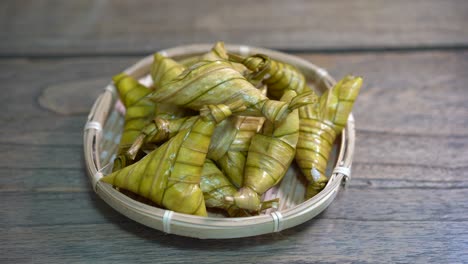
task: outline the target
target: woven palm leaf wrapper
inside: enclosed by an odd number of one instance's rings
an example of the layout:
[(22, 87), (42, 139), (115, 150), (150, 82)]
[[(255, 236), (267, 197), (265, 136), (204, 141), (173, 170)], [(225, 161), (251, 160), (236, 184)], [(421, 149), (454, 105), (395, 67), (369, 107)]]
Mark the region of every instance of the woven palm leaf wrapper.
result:
[[(324, 210), (333, 200), (338, 192), (349, 178), (354, 150), (355, 137), (354, 122), (352, 114), (348, 117), (344, 130), (334, 143), (326, 172), (328, 181), (323, 189), (310, 199), (305, 200), (305, 192), (308, 184), (297, 167), (292, 165), (280, 183), (266, 192), (263, 196), (263, 200), (280, 199), (278, 209), (269, 209), (254, 216), (229, 218), (216, 214), (209, 213), (207, 217), (184, 214), (148, 205), (133, 199), (106, 183), (100, 181), (104, 176), (110, 174), (112, 169), (112, 163), (117, 153), (116, 145), (119, 141), (123, 126), (123, 117), (117, 106), (118, 95), (113, 84), (109, 84), (97, 99), (90, 112), (84, 131), (84, 152), (86, 164), (92, 186), (97, 194), (107, 203), (119, 212), (136, 221), (147, 226), (169, 233), (190, 237), (220, 239), (252, 236), (280, 231), (300, 224), (312, 218)], [(300, 58), (271, 50), (246, 46), (226, 45), (227, 50), (231, 53), (246, 56), (257, 54), (264, 54), (278, 60), (295, 66), (305, 75), (308, 85), (314, 89), (318, 94), (322, 94), (334, 85), (335, 81), (322, 69)], [(192, 45), (173, 48), (158, 52), (163, 56), (170, 57), (178, 61), (201, 56), (211, 50), (212, 45)], [(123, 72), (138, 80), (147, 79), (154, 56), (152, 55), (144, 58)], [(210, 200), (215, 204), (216, 200)]]

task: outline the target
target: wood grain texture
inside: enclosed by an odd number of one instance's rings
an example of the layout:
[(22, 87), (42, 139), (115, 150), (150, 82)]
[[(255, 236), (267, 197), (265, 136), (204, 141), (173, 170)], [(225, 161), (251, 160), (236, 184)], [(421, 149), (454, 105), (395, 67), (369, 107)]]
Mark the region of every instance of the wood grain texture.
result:
[[(85, 113), (89, 111), (89, 105), (92, 105), (90, 98), (97, 98), (102, 91), (95, 87), (105, 87), (110, 82), (108, 78), (102, 78), (100, 79), (86, 79), (83, 81), (61, 83), (54, 85), (52, 85), (44, 89), (38, 101), (41, 106), (52, 111), (65, 115)], [(73, 91), (73, 95), (69, 93)]]
[[(347, 262), (370, 263), (407, 262), (416, 263), (459, 263), (468, 260), (468, 202), (466, 194), (468, 187), (468, 74), (468, 2), (463, 0), (331, 1), (188, 1), (146, 0), (135, 3), (121, 0), (109, 1), (7, 0), (0, 3), (0, 80), (2, 92), (0, 101), (0, 263), (111, 263), (147, 262), (184, 263), (199, 260), (205, 263), (276, 263)], [(86, 175), (82, 153), (82, 130), (90, 107), (110, 77), (155, 50), (188, 43), (213, 42), (218, 40), (301, 52), (300, 56), (326, 69), (337, 79), (348, 73), (365, 76), (365, 83), (354, 111), (357, 128), (357, 141), (352, 180), (326, 211), (313, 220), (283, 232), (250, 238), (221, 241), (209, 240), (204, 241), (171, 235), (147, 228), (117, 213), (94, 194)], [(385, 52), (396, 49), (405, 52)]]
[[(357, 221), (437, 221), (441, 222), (454, 221), (468, 221), (466, 213), (468, 206), (466, 195), (466, 189), (402, 189), (396, 188), (392, 189), (356, 188), (352, 187), (342, 193), (332, 204), (321, 217), (325, 219), (339, 219)], [(3, 203), (17, 210), (9, 210), (5, 212), (0, 220), (0, 226), (7, 228), (35, 226), (93, 224), (103, 224), (108, 222), (109, 218), (118, 219), (125, 222), (131, 221), (114, 210), (104, 202), (89, 189), (60, 186), (62, 188), (52, 187), (38, 187), (31, 191), (19, 190), (10, 190), (1, 192)]]
[[(48, 262), (52, 263), (95, 262), (151, 262), (162, 259), (181, 264), (197, 257), (207, 263), (229, 262), (233, 259), (246, 263), (368, 262), (429, 262), (444, 263), (461, 262), (468, 258), (468, 218), (467, 209), (468, 119), (467, 90), (468, 51), (402, 53), (398, 52), (318, 54), (300, 54), (305, 58), (325, 68), (338, 78), (350, 71), (365, 76), (365, 86), (354, 110), (357, 127), (357, 142), (351, 182), (326, 211), (316, 219), (278, 234), (224, 241), (202, 241), (169, 235), (142, 226), (117, 213), (93, 193), (84, 169), (82, 153), (82, 129), (96, 92), (90, 87), (80, 88), (83, 84), (99, 86), (128, 65), (134, 63), (139, 57), (59, 58), (43, 59), (0, 59), (0, 81), (4, 92), (0, 98), (0, 230), (0, 262)], [(56, 94), (77, 99), (74, 104), (63, 104)], [(46, 104), (38, 104), (39, 98), (49, 92)]]
[[(463, 84), (466, 77), (462, 74), (467, 68), (467, 52), (445, 52), (437, 53), (427, 52), (409, 55), (397, 53), (371, 54), (367, 55), (344, 54), (334, 55), (303, 55), (308, 59), (329, 69), (332, 74), (339, 76), (351, 68), (366, 77), (366, 85), (355, 109), (355, 114), (358, 126), (358, 146), (355, 159), (355, 176), (367, 175), (363, 179), (392, 179), (402, 184), (421, 184), (425, 180), (435, 184), (454, 181), (457, 185), (463, 174), (463, 169), (467, 161), (466, 148), (467, 140), (464, 114), (468, 111), (462, 101), (466, 94)], [(95, 98), (95, 90), (100, 91), (106, 79), (127, 65), (137, 60), (137, 58), (101, 58), (97, 59), (28, 60), (3, 60), (0, 64), (12, 72), (24, 72), (27, 78), (5, 71), (1, 81), (6, 85), (6, 95), (2, 101), (4, 126), (0, 134), (4, 145), (2, 153), (14, 153), (0, 165), (12, 169), (81, 168), (79, 163), (67, 163), (67, 159), (81, 161), (81, 153), (77, 152), (82, 146), (82, 129), (85, 119), (83, 113), (85, 106), (89, 108)], [(66, 98), (79, 98), (80, 103), (67, 105), (67, 111), (79, 115), (55, 115), (34, 102), (50, 91), (50, 87)], [(418, 100), (421, 107), (437, 102), (438, 110), (427, 113), (426, 108), (416, 107), (410, 109), (414, 116), (432, 120), (425, 127), (414, 126), (413, 122), (418, 122), (418, 118), (407, 117), (402, 112), (408, 112), (408, 106), (414, 107)], [(410, 86), (437, 74), (441, 67), (445, 72), (439, 73), (448, 76), (445, 86), (419, 84)], [(392, 83), (392, 79), (380, 82), (385, 76), (386, 70), (392, 66), (399, 69), (398, 74), (402, 87), (409, 87), (403, 90)], [(86, 79), (99, 80), (94, 87), (80, 88)], [(385, 96), (392, 87), (396, 87), (391, 95), (402, 99), (388, 102), (389, 98)], [(42, 151), (46, 151), (57, 157), (55, 161), (47, 160)], [(454, 99), (459, 111), (452, 112), (442, 110), (447, 107), (453, 107)], [(409, 72), (422, 76), (420, 80), (410, 79)], [(450, 114), (457, 116), (453, 118), (461, 123), (446, 122)], [(404, 96), (408, 90), (413, 91), (420, 96)], [(443, 91), (447, 92), (451, 100), (445, 103)], [(48, 76), (56, 73), (53, 82), (41, 76)], [(61, 98), (54, 94), (49, 102), (53, 103)], [(368, 104), (392, 107), (377, 107), (372, 111)], [(34, 98), (24, 97), (28, 93), (38, 96)], [(418, 176), (417, 170), (425, 170), (424, 174)], [(388, 116), (394, 119), (389, 125)], [(28, 160), (27, 166), (23, 164), (22, 160)], [(400, 76), (404, 72), (408, 72), (408, 76)], [(11, 118), (20, 115), (21, 119)], [(383, 173), (379, 178), (377, 171)], [(24, 127), (25, 121), (30, 127)], [(399, 173), (391, 173), (396, 169)]]
[[(464, 117), (468, 116), (468, 106), (465, 99), (468, 93), (466, 88), (468, 65), (468, 51), (459, 52), (373, 53), (362, 54), (301, 55), (306, 59), (329, 70), (337, 79), (347, 73), (365, 76), (364, 87), (354, 110), (359, 131), (366, 131), (407, 135), (417, 135), (462, 137), (467, 135), (468, 120)], [(5, 69), (0, 77), (7, 91), (0, 99), (3, 107), (9, 110), (1, 112), (0, 116), (7, 116), (14, 112), (30, 119), (25, 113), (34, 114), (36, 118), (49, 112), (38, 111), (37, 96), (44, 95), (47, 88), (54, 87), (65, 95), (82, 97), (83, 106), (70, 104), (62, 106), (64, 111), (69, 111), (76, 114), (84, 114), (85, 105), (91, 107), (96, 93), (88, 92), (89, 86), (82, 89), (74, 89), (85, 80), (92, 79), (101, 82), (138, 60), (138, 56), (129, 58), (114, 58), (54, 60), (6, 60), (0, 61), (0, 68)], [(18, 104), (18, 100), (29, 92), (36, 97), (22, 98), (24, 104)], [(53, 74), (55, 78), (43, 78)], [(18, 72), (25, 72), (20, 77)], [(52, 105), (57, 103), (50, 99)], [(19, 125), (18, 121), (11, 125)], [(34, 119), (27, 122), (36, 122)]]
[[(468, 138), (456, 139), (445, 138), (437, 140), (427, 140), (426, 138), (409, 140), (403, 136), (383, 136), (372, 134), (365, 137), (357, 136), (357, 149), (355, 155), (354, 161), (358, 163), (362, 162), (379, 165), (380, 164), (387, 165), (391, 164), (399, 166), (432, 167), (442, 169), (459, 169), (465, 167), (468, 161)], [(35, 145), (16, 143), (5, 143), (0, 150), (0, 155), (8, 156), (8, 159), (0, 159), (0, 167), (17, 168), (69, 168), (74, 169), (81, 168), (82, 164), (78, 163), (82, 160), (81, 145)], [(439, 175), (436, 179), (443, 180), (443, 176)], [(66, 162), (71, 159), (74, 162)], [(49, 156), (44, 155), (46, 152)]]
[(130, 2), (121, 0), (115, 1), (94, 1), (90, 0), (67, 2), (55, 0), (7, 0), (0, 3), (0, 55), (5, 56), (27, 55), (100, 54), (141, 53), (188, 43), (209, 43), (219, 40), (289, 50), (319, 50), (374, 49), (432, 47), (466, 47), (468, 43), (468, 2), (463, 0), (449, 0), (445, 1), (429, 0), (397, 1), (373, 0), (339, 1), (306, 1), (302, 0), (288, 1), (267, 0), (257, 1), (171, 1), (167, 0)]
[(365, 76), (364, 86), (353, 110), (356, 119), (357, 129), (376, 132), (418, 136), (424, 135), (431, 136), (468, 136), (468, 105), (466, 101), (468, 97), (468, 89), (466, 89), (466, 73), (468, 69), (468, 51), (459, 52), (400, 52), (380, 53), (323, 55), (304, 55), (304, 58), (324, 67), (337, 79), (349, 73)]
[(314, 221), (310, 221), (295, 228), (276, 233), (248, 239), (216, 240), (199, 240), (169, 235), (132, 223), (109, 219), (109, 223), (103, 224), (40, 226), (34, 227), (0, 228), (3, 235), (2, 248), (7, 254), (0, 255), (0, 260), (11, 262), (79, 263), (92, 261), (94, 263), (127, 263), (131, 262), (146, 263), (153, 263), (157, 260), (166, 263), (187, 263), (196, 259), (208, 263), (230, 262), (233, 258), (238, 263), (328, 263), (341, 262), (376, 263), (398, 262), (439, 263), (450, 263), (459, 262), (467, 258), (466, 246), (468, 222), (444, 222), (432, 221), (420, 222), (406, 221), (370, 222), (323, 219), (319, 217)]
[[(354, 112), (359, 131), (363, 131), (409, 135), (446, 136), (461, 137), (468, 136), (468, 105), (466, 101), (468, 94), (466, 87), (468, 66), (468, 51), (452, 52), (385, 53), (308, 55), (301, 55), (306, 59), (325, 68), (338, 79), (347, 73), (365, 76), (364, 87), (358, 99)], [(73, 59), (49, 60), (0, 60), (0, 68), (5, 69), (0, 77), (7, 91), (0, 99), (2, 107), (9, 110), (1, 112), (0, 116), (23, 112), (34, 113), (34, 119), (49, 114), (38, 106), (37, 97), (44, 95), (46, 89), (52, 86), (71, 97), (80, 95), (84, 104), (90, 107), (95, 98), (93, 93), (86, 93), (76, 88), (86, 79), (105, 80), (129, 65), (137, 61), (139, 57), (123, 58)], [(85, 114), (81, 105), (69, 105), (67, 111)], [(21, 98), (28, 93), (32, 95), (27, 98)], [(17, 122), (11, 125), (19, 126), (21, 122)], [(54, 78), (43, 78), (54, 74)], [(20, 98), (25, 102), (19, 105)], [(26, 73), (19, 76), (19, 72)]]

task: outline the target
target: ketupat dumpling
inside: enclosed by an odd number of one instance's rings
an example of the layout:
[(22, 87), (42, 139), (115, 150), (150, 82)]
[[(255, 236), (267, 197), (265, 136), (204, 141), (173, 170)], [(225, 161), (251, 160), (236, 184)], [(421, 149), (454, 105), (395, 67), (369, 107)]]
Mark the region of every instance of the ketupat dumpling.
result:
[(117, 153), (117, 157), (114, 161), (113, 171), (116, 171), (132, 163), (136, 155), (131, 158), (127, 155), (127, 151), (138, 136), (140, 132), (154, 116), (156, 109), (156, 103), (145, 97), (152, 91), (133, 78), (123, 73), (115, 76), (113, 79), (120, 98), (126, 108), (124, 126)]
[[(205, 105), (212, 104), (237, 104), (246, 107), (246, 111), (236, 113), (242, 115), (265, 116), (268, 120), (277, 121), (284, 118), (292, 111), (297, 108), (309, 103), (316, 98), (309, 93), (302, 94), (293, 99), (290, 104), (278, 101), (270, 100), (265, 96), (236, 70), (232, 68), (232, 63), (225, 61), (202, 61), (197, 63), (173, 80), (167, 83), (160, 88), (149, 95), (149, 97), (157, 102), (164, 102), (190, 108), (196, 110)], [(236, 108), (232, 110), (237, 112)]]
[(153, 56), (153, 62), (150, 70), (150, 74), (154, 83), (155, 89), (156, 90), (163, 86), (165, 83), (174, 79), (182, 73), (186, 68), (181, 64), (177, 62), (170, 58), (164, 56), (159, 53), (155, 53)]
[(151, 89), (149, 89), (127, 74), (122, 73), (114, 77), (114, 81), (122, 101), (126, 108), (125, 123), (117, 158), (115, 158), (113, 172), (133, 163), (137, 155), (142, 156), (141, 152), (129, 150), (133, 143), (137, 140), (141, 140), (138, 137), (143, 129), (155, 118), (173, 119), (183, 116), (187, 114), (187, 110), (173, 104), (160, 103), (156, 103), (146, 96), (165, 83), (173, 79), (185, 70), (184, 66), (169, 58), (167, 58), (156, 52), (153, 57), (153, 62), (151, 66), (150, 72), (153, 82)]
[[(298, 111), (294, 109), (284, 120), (274, 123), (266, 121), (262, 131), (253, 136), (248, 152), (244, 172), (244, 182), (242, 187), (235, 195), (227, 198), (240, 208), (252, 211), (259, 211), (265, 208), (260, 198), (269, 189), (279, 183), (284, 176), (295, 156), (295, 150), (299, 135), (299, 118)], [(288, 90), (280, 100), (288, 102), (296, 96), (296, 92), (292, 90)]]
[(296, 161), (305, 176), (310, 183), (307, 190), (307, 197), (309, 198), (315, 195), (323, 189), (328, 181), (328, 177), (325, 174), (326, 169), (333, 144), (336, 138), (341, 132), (346, 124), (348, 117), (351, 112), (352, 107), (362, 85), (362, 78), (350, 76), (346, 76), (332, 88), (324, 93), (320, 98), (318, 106), (306, 106), (299, 110), (300, 124), (300, 134), (297, 146)]
[(192, 127), (180, 131), (171, 139), (136, 163), (104, 177), (100, 179), (117, 187), (131, 191), (150, 200), (163, 207), (178, 212), (203, 216), (207, 216), (203, 194), (200, 188), (200, 178), (213, 131), (217, 124), (232, 114), (230, 110), (225, 104), (215, 106), (206, 106), (201, 109), (199, 117)]
[(245, 211), (237, 207), (236, 205), (228, 203), (224, 197), (233, 195), (237, 192), (237, 188), (232, 184), (216, 166), (210, 159), (206, 159), (205, 163), (203, 167), (200, 185), (204, 195), (205, 203), (207, 208), (215, 208), (222, 209), (227, 212), (229, 216), (244, 216), (249, 215)]
[[(249, 148), (251, 139), (263, 124), (264, 118), (260, 117), (231, 116), (215, 127), (208, 153), (208, 158), (213, 159), (225, 174), (236, 187), (242, 186), (243, 178), (243, 173), (247, 152)], [(136, 153), (142, 148), (151, 144), (159, 144), (171, 138), (181, 130), (189, 127), (193, 125), (198, 117), (185, 117), (171, 120), (161, 118), (157, 118), (142, 129), (141, 133), (128, 152), (131, 153)]]
[[(261, 77), (263, 82), (268, 88), (268, 97), (272, 99), (280, 99), (286, 90), (294, 90), (298, 95), (312, 90), (307, 85), (305, 76), (297, 68), (292, 65), (275, 60), (266, 55), (260, 54), (244, 57), (233, 54), (229, 54), (229, 58), (231, 61), (240, 63), (252, 71), (253, 71), (251, 76), (255, 76), (257, 75)], [(251, 79), (255, 77), (250, 77)]]
[(219, 167), (228, 179), (237, 187), (242, 187), (244, 178), (243, 175), (247, 153), (253, 136), (260, 130), (265, 118), (259, 117), (237, 116), (232, 116), (218, 125), (213, 135), (208, 154), (208, 158), (212, 159)]

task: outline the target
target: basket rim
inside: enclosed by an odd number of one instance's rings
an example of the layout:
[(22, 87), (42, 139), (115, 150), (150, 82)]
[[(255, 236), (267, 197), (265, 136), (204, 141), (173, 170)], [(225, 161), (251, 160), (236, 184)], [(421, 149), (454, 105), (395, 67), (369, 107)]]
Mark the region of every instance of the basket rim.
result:
[[(104, 124), (118, 97), (114, 86), (110, 83), (96, 100), (90, 111), (84, 132), (84, 154), (89, 177), (96, 193), (107, 203), (119, 212), (140, 223), (165, 232), (184, 236), (200, 238), (230, 238), (251, 236), (280, 231), (300, 224), (312, 218), (324, 210), (333, 200), (344, 182), (349, 176), (338, 170), (333, 172), (325, 188), (315, 196), (295, 206), (268, 214), (256, 216), (227, 218), (205, 217), (190, 215), (150, 206), (134, 200), (116, 190), (112, 186), (98, 181), (102, 176), (98, 148)], [(325, 70), (299, 57), (268, 49), (242, 45), (226, 45), (227, 50), (244, 55), (262, 53), (294, 65), (312, 74), (316, 82), (323, 82), (323, 86), (329, 88), (336, 82)], [(336, 167), (345, 168), (350, 171), (354, 150), (355, 132), (353, 115), (351, 114), (341, 135), (341, 145), (339, 149)], [(211, 50), (212, 44), (195, 44), (193, 45), (185, 45), (159, 51), (163, 55), (171, 57), (200, 54)], [(140, 78), (147, 73), (153, 59), (153, 55), (148, 55), (123, 71), (136, 78)]]

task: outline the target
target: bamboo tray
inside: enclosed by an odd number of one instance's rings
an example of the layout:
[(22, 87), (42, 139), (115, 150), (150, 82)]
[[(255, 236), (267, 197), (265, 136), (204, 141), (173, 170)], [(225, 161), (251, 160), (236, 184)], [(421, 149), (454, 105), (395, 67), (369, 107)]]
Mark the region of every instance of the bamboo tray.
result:
[[(292, 166), (280, 184), (267, 192), (264, 199), (280, 198), (280, 207), (276, 210), (270, 209), (257, 216), (238, 218), (225, 218), (215, 214), (211, 214), (207, 217), (194, 216), (175, 212), (147, 205), (137, 201), (118, 191), (108, 184), (98, 181), (103, 176), (110, 172), (112, 162), (116, 152), (123, 125), (123, 117), (119, 110), (118, 96), (113, 85), (109, 84), (103, 93), (98, 97), (91, 110), (84, 131), (84, 152), (86, 164), (91, 182), (95, 191), (105, 202), (124, 215), (142, 224), (165, 232), (189, 237), (221, 239), (252, 236), (280, 231), (300, 224), (314, 217), (324, 210), (333, 200), (345, 181), (349, 179), (354, 147), (355, 137), (354, 120), (352, 114), (348, 120), (347, 125), (341, 136), (335, 144), (327, 173), (330, 177), (328, 184), (320, 193), (308, 200), (304, 201), (305, 186), (298, 169)], [(310, 85), (320, 93), (331, 87), (335, 82), (331, 76), (324, 70), (303, 59), (272, 50), (240, 45), (226, 45), (227, 49), (231, 52), (245, 56), (250, 54), (261, 53), (268, 55), (276, 59), (295, 65), (304, 73)], [(211, 49), (211, 45), (190, 45), (177, 47), (161, 51), (162, 54), (177, 60), (205, 53)], [(124, 71), (144, 83), (150, 81), (148, 75), (153, 56), (149, 55)]]

